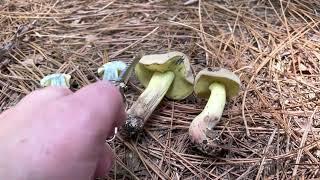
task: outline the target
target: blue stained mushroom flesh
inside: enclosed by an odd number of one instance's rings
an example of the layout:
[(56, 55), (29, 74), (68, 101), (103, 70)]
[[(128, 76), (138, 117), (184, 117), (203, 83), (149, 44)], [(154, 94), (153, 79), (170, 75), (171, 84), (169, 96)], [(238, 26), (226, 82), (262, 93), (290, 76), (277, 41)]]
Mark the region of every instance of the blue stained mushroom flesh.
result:
[(103, 77), (102, 78), (103, 80), (114, 81), (118, 81), (122, 72), (123, 71), (127, 68), (127, 64), (121, 61), (113, 61), (105, 64), (101, 67), (98, 70), (98, 74)]
[(52, 74), (45, 76), (42, 80), (41, 78), (40, 85), (43, 87), (51, 86), (66, 87), (70, 88), (70, 83), (71, 76), (68, 74), (54, 73), (56, 74)]

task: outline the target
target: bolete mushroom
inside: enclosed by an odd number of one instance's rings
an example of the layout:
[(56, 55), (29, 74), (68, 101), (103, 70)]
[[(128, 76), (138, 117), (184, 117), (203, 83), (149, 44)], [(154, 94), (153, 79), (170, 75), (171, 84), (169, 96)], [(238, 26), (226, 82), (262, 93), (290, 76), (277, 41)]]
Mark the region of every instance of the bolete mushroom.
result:
[(43, 87), (52, 86), (65, 87), (70, 88), (70, 83), (71, 75), (67, 74), (55, 73), (56, 74), (51, 74), (46, 76), (40, 80), (40, 85)]
[(129, 110), (127, 111), (128, 117), (123, 127), (126, 135), (130, 137), (137, 134), (138, 132), (142, 130), (145, 122), (150, 116), (165, 95), (168, 99), (176, 100), (180, 100), (189, 96), (193, 91), (193, 87), (194, 77), (190, 66), (189, 59), (184, 53), (174, 51), (164, 54), (144, 55), (134, 69), (137, 78), (145, 88), (143, 92), (133, 104)]
[(103, 80), (113, 81), (117, 81), (120, 77), (121, 72), (125, 70), (127, 68), (127, 64), (121, 61), (113, 61), (106, 63), (101, 67), (98, 69), (98, 73), (100, 77), (101, 76)]
[(212, 134), (213, 129), (217, 124), (219, 122), (224, 110), (227, 98), (230, 98), (237, 95), (239, 91), (241, 84), (239, 77), (232, 72), (226, 69), (220, 68), (207, 68), (200, 71), (197, 75), (195, 79), (194, 91), (197, 96), (209, 99), (203, 111), (197, 116), (193, 120), (189, 128), (189, 133), (191, 141), (201, 150), (208, 151), (212, 151), (219, 142), (215, 142), (219, 139)]

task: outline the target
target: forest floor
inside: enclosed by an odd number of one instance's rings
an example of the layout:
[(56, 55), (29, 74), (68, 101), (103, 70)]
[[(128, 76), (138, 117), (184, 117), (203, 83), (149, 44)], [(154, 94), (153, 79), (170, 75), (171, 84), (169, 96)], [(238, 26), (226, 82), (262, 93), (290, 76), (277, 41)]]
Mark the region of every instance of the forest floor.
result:
[[(110, 144), (115, 152), (115, 163), (109, 177), (111, 179), (290, 179), (297, 177), (308, 179), (320, 177), (320, 34), (320, 1), (316, 0), (199, 0), (185, 5), (185, 0), (34, 0), (0, 0), (0, 112), (14, 105), (27, 94), (40, 87), (39, 80), (50, 73), (61, 72), (71, 74), (71, 88), (75, 90), (98, 80), (97, 69), (107, 61), (120, 60), (127, 62), (142, 49), (147, 54), (161, 53), (171, 51), (180, 51), (189, 56), (195, 74), (205, 67), (223, 67), (231, 70), (239, 76), (242, 83), (241, 90), (238, 96), (228, 101), (221, 122), (214, 128), (222, 137), (230, 140), (223, 142), (228, 148), (217, 156), (209, 156), (201, 153), (194, 148), (188, 137), (188, 128), (192, 119), (200, 113), (206, 104), (206, 100), (197, 98), (193, 95), (182, 101), (175, 101), (165, 98), (147, 122), (143, 133), (135, 139), (128, 141), (119, 136)], [(142, 86), (132, 81), (126, 94), (130, 106), (142, 92)]]

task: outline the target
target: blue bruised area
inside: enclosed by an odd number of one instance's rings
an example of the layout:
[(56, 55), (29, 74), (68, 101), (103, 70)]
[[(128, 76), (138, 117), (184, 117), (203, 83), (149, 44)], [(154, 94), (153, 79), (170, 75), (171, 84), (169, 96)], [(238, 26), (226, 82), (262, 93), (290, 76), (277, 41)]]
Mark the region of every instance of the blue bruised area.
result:
[[(118, 81), (122, 72), (123, 71), (127, 68), (127, 64), (121, 61), (113, 61), (105, 64), (100, 68), (98, 69), (98, 73), (101, 75), (103, 80), (114, 81)], [(103, 76), (102, 74), (103, 72)]]
[(66, 87), (70, 87), (69, 80), (70, 82), (71, 76), (67, 74), (54, 73), (56, 74), (52, 74), (45, 76), (42, 80), (41, 78), (40, 84), (42, 87), (53, 86)]

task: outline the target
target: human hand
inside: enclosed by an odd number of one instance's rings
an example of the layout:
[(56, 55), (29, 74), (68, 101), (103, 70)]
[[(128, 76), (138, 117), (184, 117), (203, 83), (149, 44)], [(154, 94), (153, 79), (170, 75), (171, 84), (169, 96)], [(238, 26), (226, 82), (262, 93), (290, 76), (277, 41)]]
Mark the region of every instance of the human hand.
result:
[(74, 93), (65, 88), (54, 87), (50, 87), (35, 91), (31, 93), (24, 98), (14, 107), (4, 112), (0, 116), (0, 179), (25, 180), (51, 180), (55, 179), (64, 180), (69, 180), (73, 179), (82, 180), (88, 180), (103, 176), (108, 172), (112, 165), (112, 153), (110, 148), (105, 142), (107, 137), (111, 137), (114, 132), (114, 127), (122, 125), (125, 115), (121, 94), (118, 91), (114, 86), (106, 82), (98, 82), (85, 87)]

